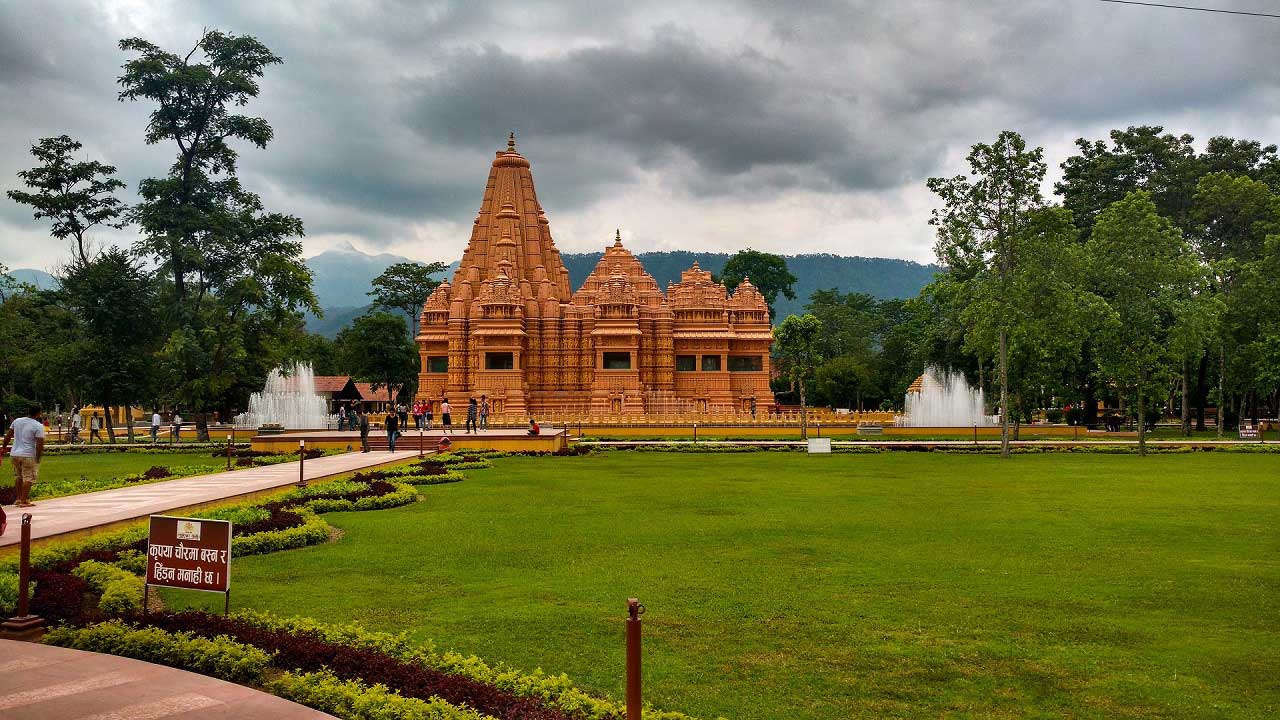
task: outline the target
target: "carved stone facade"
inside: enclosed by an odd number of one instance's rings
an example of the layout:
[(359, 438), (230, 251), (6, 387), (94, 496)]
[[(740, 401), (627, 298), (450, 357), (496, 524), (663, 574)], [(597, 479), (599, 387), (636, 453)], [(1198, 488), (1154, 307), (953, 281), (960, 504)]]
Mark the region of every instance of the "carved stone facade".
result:
[(443, 282), (424, 303), (417, 341), (421, 357), (418, 399), (463, 401), (487, 394), (497, 415), (539, 415), (570, 413), (644, 415), (735, 410), (748, 413), (755, 403), (763, 412), (775, 402), (769, 386), (771, 330), (765, 299), (747, 279), (731, 293), (695, 264), (664, 292), (617, 236), (577, 292), (571, 292), (568, 273), (551, 238), (549, 223), (536, 196), (529, 162), (515, 150), (514, 136), (496, 155), (468, 246), (451, 282)]

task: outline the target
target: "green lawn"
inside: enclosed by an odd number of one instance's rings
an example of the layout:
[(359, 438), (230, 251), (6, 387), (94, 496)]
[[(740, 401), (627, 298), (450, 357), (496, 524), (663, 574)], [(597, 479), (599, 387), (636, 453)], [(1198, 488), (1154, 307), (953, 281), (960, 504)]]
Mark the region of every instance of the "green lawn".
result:
[[(715, 455), (615, 452), (576, 458), (510, 458), (457, 484), (424, 488), (424, 501), (401, 509), (325, 516), (346, 535), (325, 546), (235, 560), (232, 605), (397, 631), (494, 661), (567, 673), (587, 689), (622, 696), (624, 601), (632, 594), (644, 601), (646, 699), (706, 718), (1051, 717), (1275, 718), (1280, 706), (1280, 456), (1210, 453), (1150, 457), (1048, 454), (1000, 458), (922, 453), (825, 456), (773, 453)], [(221, 598), (199, 595), (182, 599), (220, 608)]]
[[(39, 479), (33, 490), (32, 499), (47, 498), (120, 486), (114, 479), (146, 471), (153, 466), (164, 466), (175, 470), (179, 468), (207, 468), (211, 473), (225, 469), (225, 459), (212, 457), (212, 449), (203, 451), (158, 453), (132, 452), (46, 454), (40, 464)], [(12, 466), (7, 457), (0, 471), (0, 487), (12, 488), (14, 483)]]

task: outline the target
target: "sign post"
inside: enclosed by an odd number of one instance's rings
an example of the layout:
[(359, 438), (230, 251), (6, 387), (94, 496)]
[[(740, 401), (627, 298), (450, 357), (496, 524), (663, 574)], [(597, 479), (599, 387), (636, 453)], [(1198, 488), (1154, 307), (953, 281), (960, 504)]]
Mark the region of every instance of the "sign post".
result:
[(21, 527), (19, 571), (19, 585), (17, 603), (17, 614), (0, 624), (0, 638), (15, 640), (37, 641), (44, 634), (44, 619), (29, 613), (30, 576), (31, 514), (23, 513), (21, 517)]
[(150, 517), (143, 611), (145, 615), (151, 585), (224, 593), (224, 615), (229, 611), (229, 591), (232, 527), (231, 521), (188, 518), (154, 515)]

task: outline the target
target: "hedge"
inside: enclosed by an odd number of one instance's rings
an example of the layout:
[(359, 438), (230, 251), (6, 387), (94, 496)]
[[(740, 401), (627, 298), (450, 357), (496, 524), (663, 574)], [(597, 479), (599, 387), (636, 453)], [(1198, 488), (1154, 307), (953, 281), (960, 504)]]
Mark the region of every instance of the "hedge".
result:
[(72, 575), (86, 581), (88, 585), (100, 594), (99, 608), (105, 615), (118, 615), (139, 611), (142, 607), (144, 582), (142, 577), (120, 567), (94, 560), (90, 560), (81, 563), (72, 570)]
[(490, 718), (471, 709), (456, 706), (438, 698), (426, 700), (404, 697), (379, 684), (366, 685), (358, 681), (341, 679), (327, 671), (300, 673), (287, 672), (266, 684), (265, 689), (275, 695), (346, 720), (485, 720)]
[[(528, 674), (502, 664), (491, 666), (478, 657), (454, 652), (437, 652), (431, 643), (419, 647), (412, 643), (404, 633), (396, 634), (368, 631), (356, 624), (331, 625), (304, 618), (281, 618), (267, 613), (251, 611), (239, 611), (233, 614), (233, 618), (260, 628), (316, 637), (331, 643), (373, 651), (448, 674), (460, 676), (501, 689), (519, 696), (543, 701), (572, 717), (584, 720), (622, 720), (625, 716), (625, 707), (610, 700), (593, 697), (575, 686), (566, 674), (550, 675), (538, 669)], [(645, 720), (692, 720), (683, 713), (645, 708), (644, 715)]]
[(42, 640), (46, 644), (122, 656), (191, 671), (241, 684), (259, 685), (263, 682), (271, 657), (260, 649), (222, 637), (210, 638), (195, 637), (186, 633), (171, 633), (155, 628), (137, 628), (116, 619), (82, 628), (62, 627), (51, 630)]
[(267, 531), (232, 538), (232, 558), (298, 548), (325, 542), (329, 537), (331, 526), (310, 509), (298, 507), (296, 512), (304, 518), (304, 523), (299, 526), (281, 530)]

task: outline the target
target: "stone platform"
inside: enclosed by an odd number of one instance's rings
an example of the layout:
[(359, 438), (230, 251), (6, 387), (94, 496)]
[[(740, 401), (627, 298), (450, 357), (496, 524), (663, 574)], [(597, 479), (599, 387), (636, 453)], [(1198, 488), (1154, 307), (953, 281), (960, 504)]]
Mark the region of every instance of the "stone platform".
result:
[[(454, 449), (473, 448), (512, 451), (552, 452), (568, 447), (569, 433), (563, 426), (551, 427), (541, 426), (541, 435), (529, 436), (525, 428), (494, 428), (478, 431), (473, 434), (465, 433), (460, 426), (455, 426), (451, 433), (446, 433), (437, 426), (432, 429), (419, 431), (411, 428), (401, 434), (396, 444), (397, 452), (408, 451), (416, 452), (421, 448), (426, 451), (435, 451), (443, 437), (449, 437)], [(252, 449), (276, 452), (295, 452), (300, 441), (305, 441), (308, 448), (360, 450), (360, 435), (355, 431), (317, 430), (300, 430), (274, 434), (255, 436), (251, 441)], [(373, 451), (385, 452), (388, 447), (387, 433), (381, 430), (371, 430), (369, 436), (370, 446)]]
[(0, 717), (10, 720), (161, 720), (165, 718), (199, 718), (205, 720), (323, 720), (331, 716), (257, 690), (197, 674), (132, 659), (32, 643), (0, 640)]

